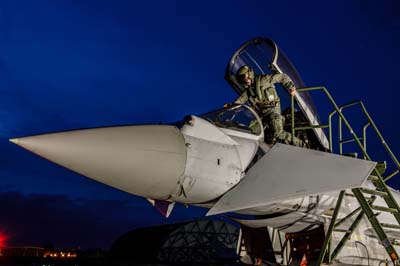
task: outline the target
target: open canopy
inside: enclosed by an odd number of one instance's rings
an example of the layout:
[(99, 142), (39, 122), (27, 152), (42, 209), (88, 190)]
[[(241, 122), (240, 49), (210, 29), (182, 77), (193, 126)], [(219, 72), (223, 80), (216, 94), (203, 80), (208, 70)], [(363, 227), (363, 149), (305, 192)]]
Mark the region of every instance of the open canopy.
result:
[[(274, 41), (266, 38), (259, 37), (251, 40), (242, 45), (233, 55), (228, 64), (226, 69), (225, 78), (228, 82), (238, 94), (241, 94), (244, 89), (236, 79), (236, 72), (241, 66), (246, 65), (252, 68), (256, 74), (269, 74), (273, 71), (287, 74), (292, 80), (297, 88), (305, 87), (304, 83), (301, 78), (296, 69), (289, 59), (277, 45)], [(296, 94), (296, 99), (301, 110), (312, 126), (320, 124), (317, 111), (313, 102), (308, 92), (300, 92)], [(321, 143), (324, 147), (328, 148), (328, 141), (325, 134), (321, 128), (313, 129)]]

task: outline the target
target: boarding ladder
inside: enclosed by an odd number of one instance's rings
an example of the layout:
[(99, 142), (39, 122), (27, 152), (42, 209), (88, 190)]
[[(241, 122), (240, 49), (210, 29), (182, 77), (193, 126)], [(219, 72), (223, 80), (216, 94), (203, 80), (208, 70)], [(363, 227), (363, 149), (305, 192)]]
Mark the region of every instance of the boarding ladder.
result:
[[(343, 145), (355, 142), (362, 153), (364, 160), (372, 160), (367, 151), (367, 128), (371, 126), (396, 168), (396, 170), (384, 177), (383, 175), (386, 169), (386, 162), (379, 162), (369, 177), (368, 177), (375, 187), (374, 189), (358, 188), (352, 189), (352, 193), (341, 191), (338, 198), (320, 255), (316, 265), (328, 264), (332, 264), (333, 260), (336, 258), (359, 224), (365, 214), (366, 216), (394, 265), (400, 265), (399, 256), (394, 247), (396, 245), (400, 245), (400, 240), (390, 240), (385, 232), (385, 228), (396, 229), (400, 229), (400, 208), (385, 182), (400, 173), (400, 163), (384, 139), (382, 135), (361, 101), (353, 102), (339, 107), (325, 87), (310, 87), (297, 89), (298, 92), (313, 91), (322, 91), (327, 97), (334, 108), (328, 118), (328, 124), (322, 125), (314, 125), (306, 127), (295, 127), (295, 123), (294, 119), (295, 101), (293, 95), (291, 98), (291, 120), (292, 137), (297, 130), (303, 130), (319, 128), (327, 128), (329, 132), (329, 145), (330, 151), (333, 151), (332, 122), (333, 117), (337, 115), (338, 127), (338, 138), (339, 154), (343, 156)], [(357, 135), (344, 115), (343, 110), (352, 107), (360, 107), (367, 121), (364, 125), (362, 132), (362, 137)], [(344, 196), (355, 197), (361, 206), (337, 222), (336, 222)], [(388, 224), (379, 222), (379, 214), (382, 212), (388, 212), (392, 214), (397, 222), (396, 224)], [(332, 235), (335, 231), (344, 233), (342, 238), (335, 247), (332, 247)], [(344, 230), (339, 228), (343, 223), (356, 215), (357, 215), (348, 229)], [(373, 204), (377, 197), (381, 197), (386, 203), (387, 207), (377, 206)], [(347, 128), (351, 136), (351, 139), (343, 139), (343, 128)]]

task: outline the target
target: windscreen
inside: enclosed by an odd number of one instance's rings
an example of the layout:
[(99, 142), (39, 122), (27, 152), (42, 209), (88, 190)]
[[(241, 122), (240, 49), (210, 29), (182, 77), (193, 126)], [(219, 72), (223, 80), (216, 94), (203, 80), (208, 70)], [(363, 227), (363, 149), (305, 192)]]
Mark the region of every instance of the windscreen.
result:
[(250, 111), (249, 107), (246, 107), (242, 105), (238, 105), (233, 107), (221, 109), (205, 114), (200, 116), (210, 122), (216, 126), (222, 128), (230, 129), (241, 132), (259, 136), (262, 132), (262, 127), (254, 113)]
[[(242, 45), (234, 54), (228, 64), (226, 71), (225, 78), (228, 82), (238, 94), (241, 94), (244, 89), (236, 79), (236, 72), (241, 66), (246, 65), (252, 68), (256, 74), (269, 74), (273, 71), (287, 74), (293, 81), (296, 87), (299, 88), (305, 87), (304, 83), (301, 78), (296, 69), (282, 50), (278, 48), (274, 41), (266, 38), (255, 38)], [(317, 112), (314, 104), (308, 92), (301, 92), (296, 94), (296, 100), (301, 110), (309, 121), (311, 125), (318, 125), (320, 124)], [(314, 130), (318, 138), (324, 147), (328, 148), (329, 144), (323, 129), (318, 128)]]

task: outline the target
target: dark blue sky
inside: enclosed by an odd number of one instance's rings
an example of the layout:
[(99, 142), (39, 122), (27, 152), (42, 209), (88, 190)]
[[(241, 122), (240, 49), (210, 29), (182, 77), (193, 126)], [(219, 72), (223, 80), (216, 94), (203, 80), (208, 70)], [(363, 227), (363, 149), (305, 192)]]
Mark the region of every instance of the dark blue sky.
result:
[[(0, 213), (7, 213), (7, 218), (0, 219), (0, 229), (10, 235), (9, 242), (15, 244), (38, 244), (49, 242), (66, 246), (96, 246), (107, 247), (120, 233), (135, 227), (185, 219), (202, 214), (203, 210), (178, 208), (169, 220), (165, 220), (144, 200), (107, 187), (52, 164), (8, 142), (9, 138), (80, 128), (127, 124), (170, 122), (180, 120), (187, 114), (198, 114), (218, 108), (237, 97), (223, 78), (226, 64), (233, 52), (245, 41), (257, 36), (273, 38), (292, 60), (308, 86), (326, 85), (338, 102), (343, 103), (358, 99), (363, 100), (395, 153), (399, 155), (400, 148), (398, 116), (400, 40), (400, 4), (396, 1), (335, 1), (331, 3), (318, 1), (255, 1), (250, 4), (243, 1), (74, 1), (21, 1), (5, 0), (0, 3), (0, 179)], [(43, 225), (57, 233), (38, 237)], [(98, 238), (99, 232), (106, 232), (104, 237)], [(70, 228), (65, 231), (61, 225)]]

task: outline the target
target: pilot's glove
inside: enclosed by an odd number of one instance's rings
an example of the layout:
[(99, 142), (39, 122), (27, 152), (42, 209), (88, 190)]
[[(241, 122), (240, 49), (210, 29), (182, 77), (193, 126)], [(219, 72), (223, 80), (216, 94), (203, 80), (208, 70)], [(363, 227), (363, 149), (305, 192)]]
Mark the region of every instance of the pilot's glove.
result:
[(290, 88), (289, 91), (289, 92), (291, 96), (295, 96), (296, 92), (296, 87), (294, 86)]
[(230, 102), (232, 103), (226, 103), (222, 106), (225, 108), (226, 108), (230, 107), (234, 105), (234, 103)]

